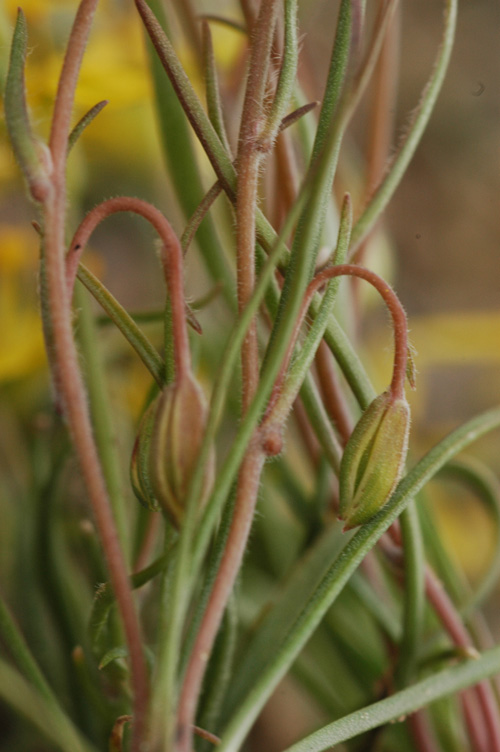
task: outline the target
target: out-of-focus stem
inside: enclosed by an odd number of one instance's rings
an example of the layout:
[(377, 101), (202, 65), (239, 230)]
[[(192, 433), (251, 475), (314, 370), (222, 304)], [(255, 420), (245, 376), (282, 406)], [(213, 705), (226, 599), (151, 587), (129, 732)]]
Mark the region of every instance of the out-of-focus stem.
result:
[[(255, 256), (258, 171), (262, 153), (259, 149), (258, 138), (264, 125), (264, 101), (275, 22), (279, 5), (278, 0), (261, 3), (259, 15), (254, 29), (248, 79), (242, 113), (237, 159), (236, 219), (238, 307), (241, 316), (251, 299), (255, 285)], [(239, 472), (235, 509), (225, 549), (204, 616), (193, 649), (185, 677), (178, 708), (177, 752), (190, 752), (192, 733), (198, 699), (208, 659), (241, 564), (253, 519), (262, 469), (265, 457), (258, 441), (251, 441)], [(244, 415), (251, 404), (259, 383), (259, 363), (256, 321), (255, 316), (248, 328), (241, 350), (242, 374), (242, 410)]]
[[(457, 612), (448, 595), (429, 566), (426, 569), (426, 593), (430, 602), (454, 643), (458, 646), (467, 650), (471, 648), (473, 641)], [(487, 729), (490, 740), (489, 752), (500, 752), (500, 721), (498, 707), (490, 683), (486, 681), (482, 681), (474, 687), (482, 715), (482, 725)]]

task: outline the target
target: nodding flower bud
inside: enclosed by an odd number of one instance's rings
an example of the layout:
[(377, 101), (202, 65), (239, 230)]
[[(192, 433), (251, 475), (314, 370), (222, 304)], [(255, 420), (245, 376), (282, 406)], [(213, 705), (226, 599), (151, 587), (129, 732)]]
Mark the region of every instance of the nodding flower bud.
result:
[(341, 462), (339, 480), (340, 518), (346, 522), (344, 530), (348, 530), (368, 522), (385, 504), (400, 478), (403, 470), (407, 452), (410, 420), (409, 406), (404, 396), (395, 396), (390, 390), (378, 396), (365, 411), (358, 422), (346, 446)]
[[(184, 516), (187, 491), (198, 457), (206, 427), (207, 413), (206, 402), (202, 391), (192, 376), (188, 374), (179, 381), (168, 386), (164, 389), (155, 406), (149, 451), (148, 477), (155, 500), (176, 527), (180, 527)], [(212, 451), (207, 463), (203, 484), (203, 490), (199, 505), (205, 501), (210, 491), (213, 481), (215, 459)]]

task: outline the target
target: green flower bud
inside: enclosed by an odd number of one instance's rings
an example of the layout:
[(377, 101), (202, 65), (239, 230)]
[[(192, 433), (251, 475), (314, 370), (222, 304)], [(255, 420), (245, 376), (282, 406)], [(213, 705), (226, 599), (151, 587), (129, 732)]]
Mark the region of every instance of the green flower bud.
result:
[(344, 530), (348, 530), (369, 521), (385, 504), (400, 478), (403, 470), (407, 452), (410, 420), (410, 409), (405, 397), (396, 397), (388, 390), (377, 397), (364, 412), (357, 424), (347, 444), (341, 462), (339, 479), (340, 517), (346, 524)]
[[(155, 498), (175, 526), (180, 527), (184, 514), (184, 510), (189, 483), (195, 468), (206, 427), (207, 413), (206, 402), (202, 391), (192, 376), (188, 375), (180, 381), (165, 388), (161, 394), (155, 410), (149, 454), (149, 477)], [(208, 497), (213, 481), (215, 458), (212, 452), (206, 467), (203, 488), (203, 494), (199, 502), (200, 506)]]

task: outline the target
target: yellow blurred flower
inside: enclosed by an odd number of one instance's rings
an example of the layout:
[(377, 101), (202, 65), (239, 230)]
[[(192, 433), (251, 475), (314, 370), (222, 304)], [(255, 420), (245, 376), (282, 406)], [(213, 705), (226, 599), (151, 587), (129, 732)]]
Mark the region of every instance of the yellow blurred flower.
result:
[(22, 229), (12, 226), (2, 225), (0, 229), (0, 382), (12, 380), (28, 375), (42, 366), (45, 360), (42, 331), (36, 298), (37, 242), (35, 234), (32, 230)]

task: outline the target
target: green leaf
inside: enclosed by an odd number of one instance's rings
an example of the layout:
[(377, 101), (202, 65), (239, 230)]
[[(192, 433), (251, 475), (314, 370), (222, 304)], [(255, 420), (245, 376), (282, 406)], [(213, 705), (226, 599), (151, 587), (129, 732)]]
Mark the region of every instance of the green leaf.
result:
[(488, 567), (483, 580), (475, 585), (474, 590), (467, 599), (462, 611), (465, 616), (469, 615), (488, 598), (494, 589), (500, 577), (500, 486), (494, 474), (480, 462), (472, 458), (464, 458), (447, 463), (440, 474), (444, 477), (455, 477), (468, 485), (479, 497), (489, 509), (492, 515), (496, 530), (496, 541), (492, 559)]
[(13, 668), (7, 663), (0, 659), (0, 698), (17, 713), (34, 725), (60, 752), (97, 752), (96, 748), (84, 737), (62, 710), (49, 703)]
[(207, 106), (209, 118), (227, 153), (231, 153), (228, 139), (224, 123), (220, 94), (215, 61), (211, 31), (208, 23), (205, 19), (202, 24), (203, 55)]
[(279, 131), (281, 124), (289, 105), (296, 82), (299, 48), (297, 34), (297, 0), (285, 0), (284, 21), (285, 33), (283, 45), (283, 55), (277, 88), (268, 118), (262, 135), (264, 140), (273, 141)]
[[(404, 720), (407, 715), (435, 701), (473, 685), (486, 678), (500, 672), (500, 646), (482, 654), (478, 660), (472, 659), (457, 666), (443, 670), (390, 697), (363, 708), (328, 725), (286, 749), (285, 752), (322, 752), (329, 749), (334, 745), (348, 740), (361, 734), (390, 722)], [(220, 749), (226, 749), (223, 744)]]
[(27, 47), (27, 32), (26, 21), (22, 10), (18, 9), (16, 24), (12, 43), (9, 67), (5, 86), (4, 103), (7, 128), (16, 158), (28, 183), (31, 195), (36, 201), (42, 201), (46, 198), (49, 187), (48, 174), (47, 170), (50, 163), (50, 155), (47, 148), (38, 140), (33, 135), (29, 118), (26, 101), (24, 72)]
[(500, 426), (500, 407), (480, 415), (461, 426), (435, 446), (400, 482), (387, 504), (375, 517), (358, 531), (335, 559), (317, 587), (309, 596), (295, 622), (291, 622), (287, 633), (283, 633), (280, 648), (274, 642), (274, 656), (260, 674), (238, 709), (229, 721), (222, 739), (221, 752), (236, 752), (271, 693), (285, 674), (327, 611), (368, 552), (419, 491), (441, 468), (451, 458), (482, 435)]
[(77, 274), (78, 278), (91, 293), (125, 337), (136, 352), (159, 386), (163, 388), (165, 381), (165, 367), (161, 358), (153, 346), (139, 328), (132, 318), (94, 274), (80, 262)]
[(83, 132), (91, 123), (108, 103), (108, 100), (102, 100), (95, 105), (80, 119), (71, 132), (68, 139), (68, 145), (67, 149), (69, 153)]
[(267, 607), (265, 617), (259, 620), (259, 627), (252, 636), (247, 645), (244, 656), (239, 660), (238, 671), (233, 678), (230, 694), (227, 699), (224, 715), (227, 717), (234, 712), (273, 657), (274, 653), (289, 625), (296, 621), (304, 605), (341, 549), (343, 538), (339, 526), (333, 526), (325, 532), (297, 563), (285, 586), (277, 597), (276, 601), (272, 608)]
[(447, 0), (446, 5), (445, 23), (442, 41), (432, 72), (419, 104), (414, 114), (404, 142), (399, 149), (389, 170), (378, 188), (356, 223), (353, 230), (350, 257), (374, 225), (388, 204), (401, 180), (414, 154), (431, 115), (445, 77), (453, 46), (456, 24), (458, 0)]
[(124, 646), (115, 646), (106, 652), (104, 656), (100, 660), (98, 668), (101, 670), (111, 663), (118, 660), (125, 660), (128, 656), (128, 649)]

